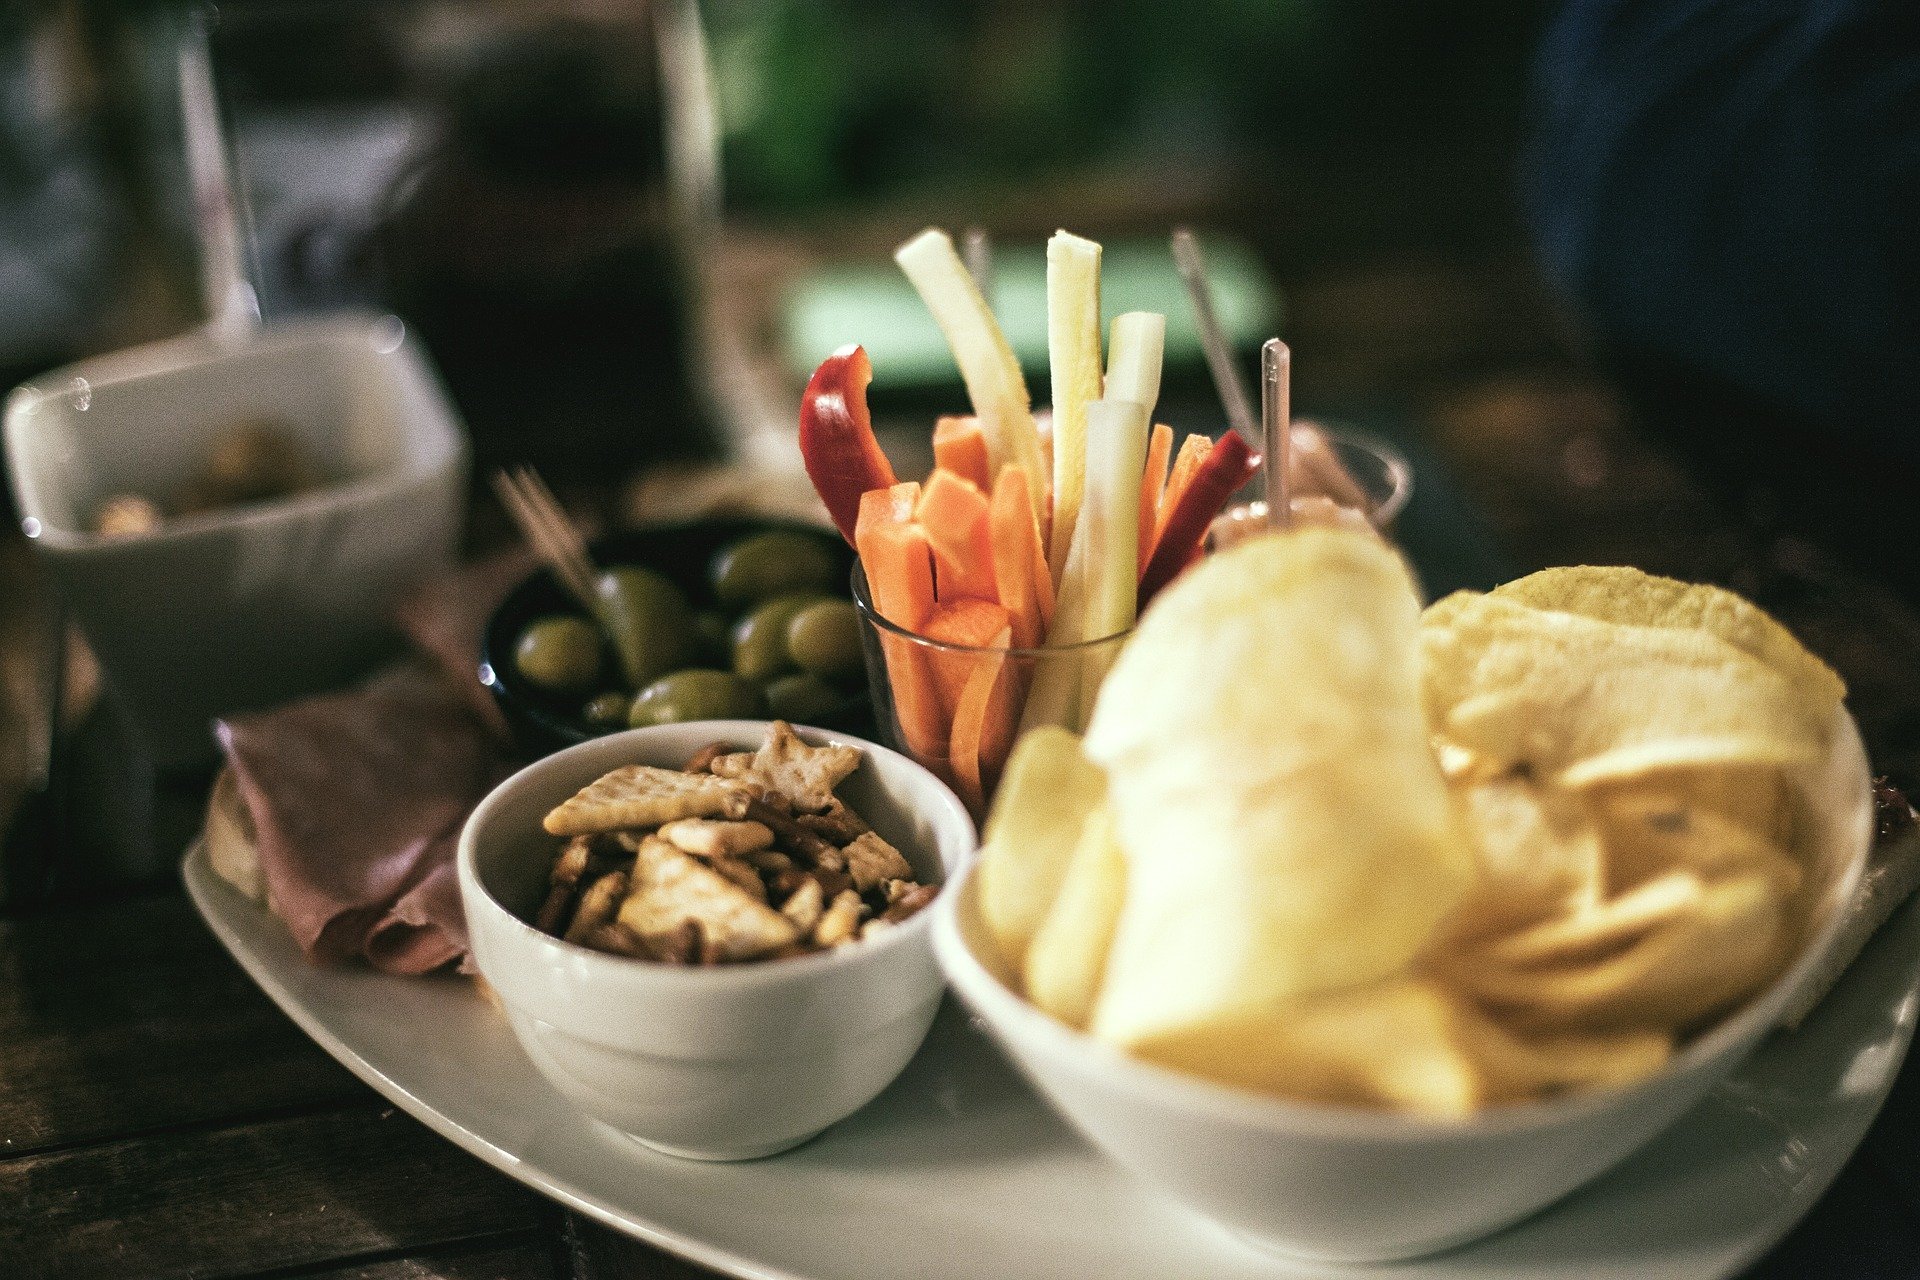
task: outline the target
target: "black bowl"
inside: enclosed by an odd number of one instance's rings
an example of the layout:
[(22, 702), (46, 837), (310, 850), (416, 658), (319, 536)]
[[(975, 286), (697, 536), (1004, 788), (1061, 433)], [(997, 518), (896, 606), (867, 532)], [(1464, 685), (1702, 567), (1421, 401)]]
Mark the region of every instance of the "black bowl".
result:
[[(580, 614), (581, 608), (546, 569), (538, 570), (515, 587), (486, 623), (478, 676), (493, 694), (523, 751), (542, 756), (600, 735), (581, 715), (581, 700), (545, 691), (520, 676), (512, 658), (519, 638), (531, 621), (552, 614)], [(853, 553), (831, 528), (786, 521), (746, 518), (714, 518), (679, 524), (653, 526), (624, 531), (596, 540), (589, 549), (596, 563), (606, 566), (635, 563), (663, 574), (683, 590), (696, 609), (714, 607), (708, 583), (708, 568), (714, 556), (724, 547), (744, 537), (778, 529), (818, 535), (840, 559), (842, 578), (850, 581)], [(874, 727), (870, 693), (862, 686), (829, 714), (814, 721), (819, 727), (870, 737)]]

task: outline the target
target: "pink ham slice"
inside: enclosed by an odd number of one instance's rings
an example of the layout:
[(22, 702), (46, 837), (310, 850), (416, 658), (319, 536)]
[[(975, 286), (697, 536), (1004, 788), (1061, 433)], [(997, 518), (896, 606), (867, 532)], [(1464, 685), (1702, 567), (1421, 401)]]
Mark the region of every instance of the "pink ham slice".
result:
[(467, 940), (452, 863), (455, 840), (467, 814), (505, 772), (496, 740), (455, 687), (416, 667), (406, 667), (355, 690), (313, 697), (269, 711), (235, 718), (218, 726), (228, 760), (256, 831), (259, 857), (270, 900), (311, 962), (330, 965), (360, 957), (384, 971), (415, 975), (437, 969), (466, 954)]

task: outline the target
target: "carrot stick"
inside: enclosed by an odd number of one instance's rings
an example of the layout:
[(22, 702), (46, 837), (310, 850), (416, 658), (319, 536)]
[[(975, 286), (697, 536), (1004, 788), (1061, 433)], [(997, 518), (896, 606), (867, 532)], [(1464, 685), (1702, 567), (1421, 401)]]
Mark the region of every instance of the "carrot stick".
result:
[[(988, 600), (972, 598), (937, 603), (922, 630), (928, 638), (967, 649), (988, 649), (996, 647), (995, 638), (1001, 631), (1012, 629), (1008, 611)], [(941, 706), (949, 716), (954, 712), (966, 683), (975, 670), (979, 656), (971, 653), (928, 651), (928, 664)]]
[[(881, 617), (910, 632), (923, 633), (935, 608), (932, 556), (925, 533), (912, 518), (921, 487), (907, 482), (867, 492), (860, 501), (855, 540), (874, 608)], [(936, 686), (920, 646), (882, 630), (881, 640), (901, 746), (924, 763), (943, 764), (949, 731)]]
[(1005, 759), (1006, 740), (1011, 737), (1011, 672), (1005, 654), (1012, 635), (1011, 628), (1003, 627), (990, 639), (990, 647), (999, 652), (973, 658), (971, 671), (957, 698), (948, 752), (956, 788), (971, 813), (980, 818), (985, 812), (985, 794), (989, 775), (996, 776)]
[[(1052, 584), (1026, 488), (1026, 476), (1017, 467), (1003, 467), (990, 502), (990, 533), (999, 601), (1011, 617), (1014, 648), (1033, 648), (1042, 642), (1051, 602)], [(1042, 608), (1043, 594), (1049, 607)]]
[(1137, 565), (1142, 572), (1150, 558), (1158, 531), (1158, 515), (1161, 499), (1168, 479), (1172, 440), (1172, 428), (1164, 423), (1154, 425), (1150, 435), (1142, 480), (1138, 526), (1138, 542)]
[(937, 419), (933, 434), (933, 445), (936, 468), (948, 470), (967, 480), (984, 492), (991, 488), (984, 433), (977, 416), (943, 416)]
[(914, 516), (925, 531), (934, 556), (937, 601), (973, 598), (991, 601), (997, 598), (993, 552), (990, 539), (988, 502), (981, 490), (951, 471), (938, 467), (930, 476), (919, 498)]
[(1156, 545), (1172, 511), (1178, 503), (1199, 467), (1213, 448), (1213, 442), (1205, 435), (1191, 434), (1185, 438), (1173, 461), (1170, 474), (1164, 487), (1157, 516), (1155, 537)]

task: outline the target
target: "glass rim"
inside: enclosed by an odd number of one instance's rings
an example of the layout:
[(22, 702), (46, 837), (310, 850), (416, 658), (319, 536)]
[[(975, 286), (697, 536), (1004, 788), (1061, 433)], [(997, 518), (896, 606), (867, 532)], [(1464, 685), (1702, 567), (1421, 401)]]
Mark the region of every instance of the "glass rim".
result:
[(1369, 453), (1380, 459), (1391, 482), (1391, 489), (1367, 514), (1368, 520), (1378, 528), (1389, 526), (1410, 502), (1414, 484), (1414, 470), (1409, 459), (1398, 447), (1372, 432), (1340, 423), (1316, 422), (1323, 435), (1333, 444), (1343, 443)]
[(884, 617), (872, 603), (863, 565), (856, 559), (850, 576), (853, 602), (860, 616), (879, 630), (928, 649), (959, 655), (994, 655), (1003, 657), (1036, 659), (1087, 653), (1124, 639), (1132, 633), (1133, 627), (1101, 637), (1065, 645), (1022, 648), (960, 645), (914, 632)]

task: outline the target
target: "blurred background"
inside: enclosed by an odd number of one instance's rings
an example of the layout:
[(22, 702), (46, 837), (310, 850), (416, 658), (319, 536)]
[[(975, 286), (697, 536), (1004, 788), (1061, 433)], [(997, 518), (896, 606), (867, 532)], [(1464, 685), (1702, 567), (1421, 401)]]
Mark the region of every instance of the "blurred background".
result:
[[(204, 21), (251, 235), (255, 283), (267, 318), (348, 305), (393, 309), (422, 331), (478, 437), (482, 463), (526, 455), (562, 473), (712, 452), (739, 423), (741, 378), (791, 377), (822, 340), (817, 324), (898, 290), (885, 251), (924, 223), (985, 226), (1016, 257), (1059, 225), (1162, 259), (1168, 225), (1187, 220), (1221, 241), (1250, 339), (1284, 312), (1309, 398), (1457, 383), (1489, 362), (1553, 354), (1557, 345), (1527, 270), (1514, 184), (1527, 64), (1546, 6), (1523, 0), (1440, 8), (1364, 0), (1209, 0), (1100, 4), (971, 0), (713, 0), (701, 8), (711, 65), (726, 232), (682, 271), (695, 231), (676, 218), (666, 161), (680, 50), (655, 38), (691, 5), (237, 0), (215, 9), (130, 0), (15, 0), (1, 26), (0, 377), (11, 383), (71, 357), (161, 336), (198, 322), (196, 235), (179, 121), (176, 46)], [(727, 371), (732, 406), (705, 404), (701, 360), (742, 356), (766, 368)], [(876, 353), (882, 395), (952, 376), (890, 366)], [(721, 312), (725, 342), (698, 340), (708, 310)], [(776, 380), (763, 388), (787, 417), (792, 394)]]

